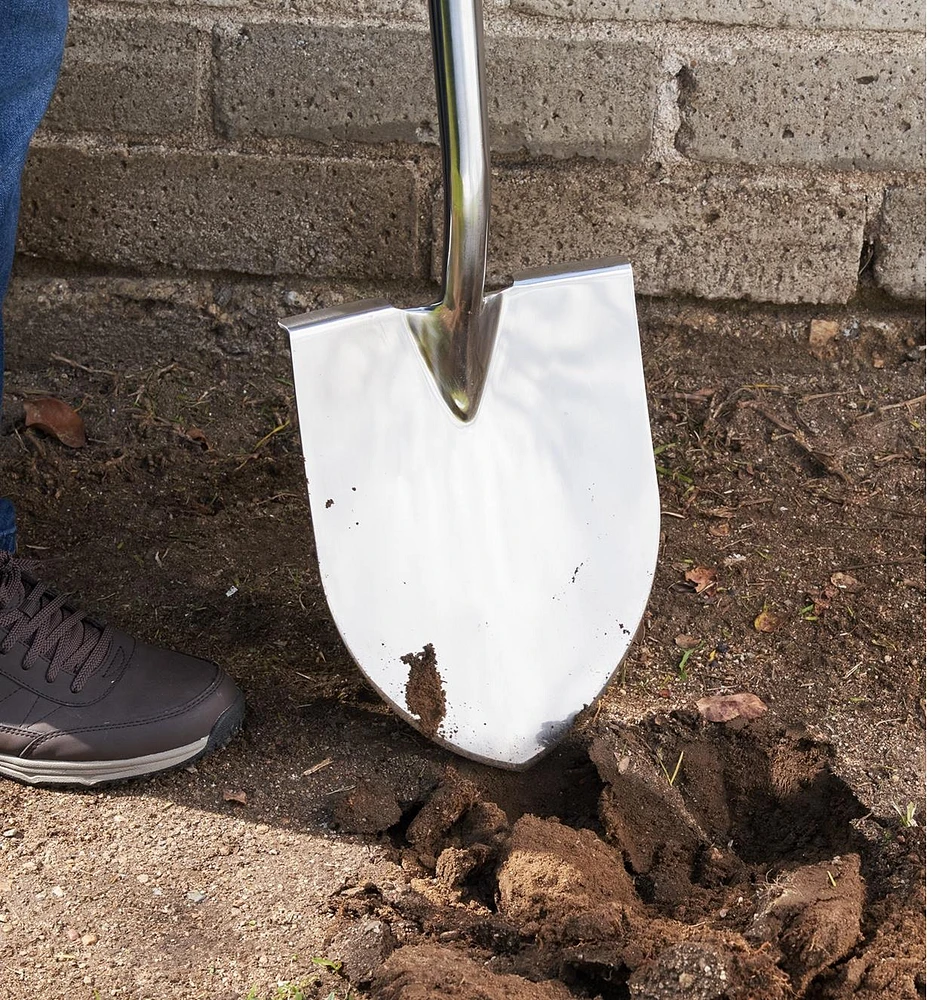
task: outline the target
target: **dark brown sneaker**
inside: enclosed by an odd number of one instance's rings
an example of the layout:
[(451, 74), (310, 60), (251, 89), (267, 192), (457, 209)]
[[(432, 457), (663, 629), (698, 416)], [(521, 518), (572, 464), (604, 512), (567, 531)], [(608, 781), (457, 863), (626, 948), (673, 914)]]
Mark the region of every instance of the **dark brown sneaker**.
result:
[(139, 777), (191, 762), (228, 742), (240, 728), (244, 713), (244, 698), (234, 682), (214, 663), (139, 643), (126, 634), (87, 618), (33, 577), (33, 564), (0, 551), (0, 774), (33, 784), (89, 786)]

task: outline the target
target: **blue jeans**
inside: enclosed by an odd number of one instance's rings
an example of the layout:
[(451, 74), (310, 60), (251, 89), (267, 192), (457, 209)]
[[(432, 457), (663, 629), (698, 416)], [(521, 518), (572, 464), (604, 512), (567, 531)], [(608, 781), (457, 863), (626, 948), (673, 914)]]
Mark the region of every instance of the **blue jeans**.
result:
[[(6, 294), (14, 253), (19, 209), (21, 176), (29, 143), (50, 101), (60, 69), (68, 17), (68, 0), (0, 0), (0, 307)], [(11, 501), (0, 497), (0, 551), (14, 551), (16, 537), (15, 512)], [(0, 314), (0, 403), (2, 403), (3, 373), (3, 322)]]

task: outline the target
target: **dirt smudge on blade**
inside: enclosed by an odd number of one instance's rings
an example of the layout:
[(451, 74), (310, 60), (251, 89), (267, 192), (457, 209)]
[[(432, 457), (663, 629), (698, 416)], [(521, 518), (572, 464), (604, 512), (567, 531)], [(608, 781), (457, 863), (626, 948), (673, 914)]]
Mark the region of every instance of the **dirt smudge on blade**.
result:
[(420, 719), (420, 728), (426, 735), (434, 736), (446, 714), (446, 699), (441, 677), (437, 668), (437, 660), (433, 644), (427, 643), (420, 652), (407, 654), (401, 657), (401, 661), (409, 666), (409, 676), (406, 686), (405, 693), (408, 710)]

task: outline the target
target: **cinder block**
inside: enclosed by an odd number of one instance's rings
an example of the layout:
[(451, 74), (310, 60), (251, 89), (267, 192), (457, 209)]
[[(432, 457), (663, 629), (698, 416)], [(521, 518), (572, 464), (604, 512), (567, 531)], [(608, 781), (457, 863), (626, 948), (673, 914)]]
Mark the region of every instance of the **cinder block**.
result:
[(626, 162), (642, 161), (650, 146), (659, 68), (657, 55), (644, 44), (607, 41), (498, 36), (487, 41), (487, 82), (490, 128), (494, 150), (514, 152), (524, 149), (531, 153), (562, 157), (583, 156)]
[[(340, 139), (364, 142), (435, 142), (438, 134), (429, 35), (421, 28), (392, 28), (255, 24), (218, 32), (214, 48), (217, 57), (216, 122), (225, 136), (293, 137), (321, 141)], [(499, 36), (487, 38), (487, 81), (491, 142), (494, 150), (561, 156), (580, 155), (627, 161), (640, 161), (649, 146), (658, 66), (655, 54), (644, 46), (598, 41)]]
[(190, 25), (141, 19), (112, 20), (89, 17), (73, 17), (69, 29), (60, 82), (44, 123), (57, 131), (122, 132), (144, 134), (184, 134), (195, 126), (200, 85), (197, 49), (203, 34)]
[(923, 4), (918, 0), (828, 0), (806, 3), (795, 0), (753, 0), (749, 3), (736, 3), (728, 0), (594, 0), (509, 0), (509, 6), (517, 12), (578, 21), (621, 21), (668, 22), (687, 21), (713, 24), (820, 29), (923, 30)]
[(91, 150), (39, 145), (30, 155), (25, 181), (20, 246), (25, 252), (66, 261), (232, 271), (264, 275), (301, 273), (307, 276), (361, 275), (373, 278), (401, 278), (419, 275), (417, 182), (411, 166), (397, 162), (139, 150)]
[[(491, 280), (498, 283), (527, 268), (623, 255), (633, 264), (638, 292), (658, 296), (690, 295), (710, 299), (745, 299), (778, 303), (845, 302), (855, 293), (865, 214), (865, 195), (843, 191), (835, 184), (759, 176), (728, 176), (705, 168), (683, 166), (668, 173), (642, 168), (617, 167), (575, 162), (568, 168), (539, 167), (497, 170), (495, 174), (490, 253)], [(434, 274), (440, 273), (436, 254)]]
[(851, 54), (792, 51), (779, 53), (751, 49), (738, 51), (726, 60), (698, 59), (683, 72), (681, 97), (682, 127), (676, 143), (692, 159), (733, 163), (871, 170), (919, 169), (924, 164), (924, 72), (922, 56), (892, 51)]
[(925, 191), (922, 183), (914, 187), (889, 189), (886, 194), (879, 234), (876, 245), (874, 269), (877, 284), (890, 294), (902, 299), (925, 300)]
[(215, 114), (218, 131), (232, 139), (244, 136), (293, 137), (318, 141), (345, 139), (369, 142), (414, 141), (434, 135), (434, 83), (428, 35), (418, 29), (290, 25), (260, 23), (216, 31), (213, 50), (216, 58)]

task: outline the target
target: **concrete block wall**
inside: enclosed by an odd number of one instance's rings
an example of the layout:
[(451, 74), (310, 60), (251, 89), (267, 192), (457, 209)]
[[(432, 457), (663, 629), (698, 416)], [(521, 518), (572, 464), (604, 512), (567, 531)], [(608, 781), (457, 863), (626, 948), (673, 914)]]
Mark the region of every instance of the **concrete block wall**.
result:
[[(921, 0), (484, 0), (494, 183), (490, 273), (495, 283), (526, 267), (615, 254), (631, 258), (642, 294), (783, 303), (846, 303), (866, 283), (899, 300), (924, 299), (924, 22)], [(440, 274), (441, 175), (425, 0), (72, 0), (72, 21), (60, 87), (30, 157), (24, 193), (21, 251), (36, 257), (98, 268), (232, 272), (252, 275), (418, 282)]]

